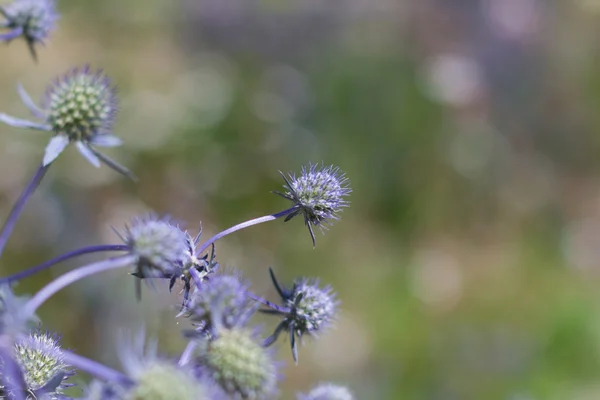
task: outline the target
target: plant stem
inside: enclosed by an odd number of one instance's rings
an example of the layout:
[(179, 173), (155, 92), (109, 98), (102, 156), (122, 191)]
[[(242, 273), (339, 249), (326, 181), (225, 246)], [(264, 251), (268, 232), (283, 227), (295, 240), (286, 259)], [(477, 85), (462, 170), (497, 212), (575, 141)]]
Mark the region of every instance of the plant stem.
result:
[(78, 369), (86, 372), (95, 377), (107, 382), (123, 384), (127, 386), (133, 384), (132, 380), (122, 373), (95, 361), (68, 351), (62, 350), (65, 363)]
[(178, 366), (183, 366), (187, 365), (191, 358), (195, 349), (196, 349), (197, 344), (195, 341), (191, 340), (187, 345), (182, 354), (178, 362)]
[(34, 175), (10, 212), (0, 232), (0, 257), (4, 249), (13, 230), (17, 220), (19, 217), (26, 203), (40, 183), (42, 179), (45, 175), (50, 165), (45, 166), (40, 165)]
[(115, 258), (111, 258), (90, 264), (67, 272), (48, 284), (39, 291), (24, 305), (22, 315), (26, 318), (33, 316), (38, 308), (53, 295), (67, 286), (81, 279), (101, 272), (125, 267), (133, 264), (138, 258), (132, 255), (127, 255)]
[(293, 212), (296, 211), (296, 207), (293, 207), (278, 213), (269, 215), (249, 220), (233, 226), (215, 235), (202, 244), (200, 248), (196, 253), (196, 255), (200, 255), (212, 244), (223, 237), (242, 229), (255, 225), (266, 222), (274, 220), (288, 215)]
[(7, 277), (0, 278), (0, 285), (7, 283), (9, 283), (26, 278), (59, 263), (78, 256), (92, 253), (108, 251), (126, 251), (130, 248), (125, 245), (98, 245), (96, 246), (91, 246), (82, 248), (63, 254), (41, 264), (19, 272)]

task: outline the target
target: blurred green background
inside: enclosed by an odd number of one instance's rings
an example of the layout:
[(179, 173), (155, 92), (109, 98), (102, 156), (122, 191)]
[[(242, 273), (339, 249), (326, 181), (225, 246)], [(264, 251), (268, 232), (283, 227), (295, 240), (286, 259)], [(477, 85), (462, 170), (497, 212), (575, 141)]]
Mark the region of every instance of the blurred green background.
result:
[[(205, 238), (235, 223), (286, 208), (289, 204), (268, 192), (282, 188), (278, 170), (296, 172), (308, 161), (339, 165), (352, 181), (351, 206), (327, 235), (318, 235), (315, 250), (301, 220), (262, 224), (223, 239), (216, 248), (222, 266), (240, 268), (258, 292), (276, 301), (266, 268), (273, 266), (281, 281), (289, 284), (297, 276), (317, 276), (336, 289), (343, 304), (336, 328), (300, 348), (300, 365), (294, 366), (287, 342), (277, 343), (278, 356), (283, 362), (282, 400), (323, 380), (348, 384), (359, 399), (561, 399), (588, 400), (600, 398), (600, 141), (598, 134), (600, 97), (600, 0), (480, 0), (174, 0), (59, 0), (60, 24), (50, 43), (39, 51), (40, 64), (34, 65), (22, 41), (2, 47), (0, 110), (22, 117), (29, 117), (14, 88), (18, 81), (35, 97), (41, 96), (49, 80), (74, 66), (87, 64), (105, 69), (119, 87), (121, 107), (115, 132), (126, 144), (108, 153), (134, 171), (141, 181), (133, 185), (106, 167), (96, 170), (71, 148), (58, 159), (25, 211), (0, 265), (5, 276), (77, 247), (119, 242), (110, 227), (120, 228), (130, 218), (152, 209), (185, 221), (193, 233), (201, 220)], [(166, 282), (144, 292), (141, 304), (135, 301), (133, 278), (116, 271), (77, 283), (39, 310), (46, 327), (62, 334), (64, 346), (119, 368), (115, 344), (120, 334), (145, 326), (150, 335), (158, 337), (165, 353), (173, 356), (185, 346), (179, 332), (186, 322), (174, 318), (180, 299), (167, 291)], [(5, 216), (40, 161), (48, 135), (3, 127), (0, 136), (0, 215)], [(87, 261), (82, 258), (20, 283), (18, 293), (33, 292), (58, 274)], [(268, 334), (275, 321), (257, 318)]]

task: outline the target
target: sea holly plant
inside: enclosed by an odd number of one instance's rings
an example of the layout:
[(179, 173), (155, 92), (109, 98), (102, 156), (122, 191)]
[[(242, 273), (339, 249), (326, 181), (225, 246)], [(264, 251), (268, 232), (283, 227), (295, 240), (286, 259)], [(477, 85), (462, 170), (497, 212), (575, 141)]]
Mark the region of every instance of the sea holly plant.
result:
[[(257, 400), (277, 398), (282, 363), (275, 360), (272, 346), (284, 332), (289, 339), (294, 362), (298, 363), (298, 342), (307, 336), (315, 338), (334, 322), (339, 303), (331, 287), (321, 285), (317, 279), (297, 278), (289, 289), (280, 284), (270, 268), (271, 280), (280, 298), (280, 303), (274, 303), (255, 293), (239, 271), (220, 271), (216, 253), (216, 242), (241, 229), (282, 218), (288, 221), (300, 215), (309, 232), (313, 248), (316, 244), (314, 227), (324, 230), (340, 217), (340, 212), (348, 205), (349, 181), (339, 167), (308, 163), (298, 175), (281, 173), (284, 190), (275, 193), (292, 203), (282, 211), (245, 221), (224, 230), (203, 241), (201, 227), (195, 235), (182, 228), (184, 224), (153, 213), (132, 219), (125, 227), (114, 229), (122, 243), (94, 245), (73, 250), (10, 276), (0, 277), (0, 398), (14, 400), (59, 400), (77, 398), (92, 400), (207, 400), (244, 399)], [(157, 345), (141, 331), (133, 340), (122, 340), (116, 343), (122, 366), (116, 369), (62, 348), (58, 336), (42, 330), (43, 322), (37, 318), (37, 311), (58, 292), (82, 279), (110, 270), (126, 270), (135, 284), (137, 298), (141, 297), (141, 283), (146, 282), (155, 287), (163, 281), (169, 290), (180, 286), (181, 304), (172, 317), (187, 319), (191, 327), (180, 332), (188, 343), (176, 357), (159, 354)], [(116, 147), (123, 143), (113, 132), (118, 106), (116, 91), (107, 76), (87, 67), (73, 69), (51, 83), (40, 103), (34, 102), (22, 86), (16, 85), (20, 98), (36, 120), (32, 121), (0, 113), (0, 121), (12, 127), (48, 132), (51, 136), (40, 165), (13, 207), (0, 230), (0, 258), (24, 207), (52, 165), (71, 144), (96, 168), (104, 164), (127, 177), (135, 178), (129, 170), (99, 151), (97, 147)], [(0, 7), (0, 39), (7, 42), (23, 37), (35, 59), (35, 46), (45, 42), (58, 17), (53, 0), (15, 0)], [(12, 284), (64, 261), (89, 253), (107, 254), (99, 260), (71, 270), (53, 279), (30, 297), (14, 295)], [(352, 400), (351, 391), (337, 385), (320, 383), (306, 394), (298, 393), (298, 400)], [(252, 322), (258, 310), (279, 319), (272, 334), (268, 336)], [(78, 392), (72, 388), (72, 375), (79, 371), (89, 374), (93, 380)]]
[[(308, 164), (298, 177), (291, 175), (285, 177), (286, 193), (277, 193), (293, 202), (292, 207), (278, 213), (245, 222), (224, 230), (205, 241), (201, 241), (201, 229), (195, 236), (180, 227), (184, 224), (152, 213), (135, 218), (122, 229), (115, 229), (123, 244), (96, 245), (75, 250), (11, 276), (0, 278), (0, 306), (0, 338), (8, 338), (13, 347), (0, 345), (0, 381), (8, 398), (48, 398), (67, 399), (65, 380), (76, 371), (83, 371), (93, 376), (95, 380), (83, 392), (83, 398), (125, 400), (132, 399), (277, 399), (281, 363), (275, 361), (270, 347), (285, 332), (290, 342), (294, 362), (298, 363), (298, 342), (306, 336), (316, 337), (334, 323), (339, 303), (331, 287), (321, 285), (317, 279), (299, 278), (288, 288), (280, 284), (271, 268), (270, 278), (282, 302), (276, 304), (251, 291), (251, 286), (239, 271), (219, 272), (214, 242), (240, 229), (286, 216), (286, 220), (302, 214), (309, 227), (331, 222), (348, 203), (345, 197), (350, 193), (347, 177), (337, 168)], [(189, 319), (192, 327), (181, 332), (189, 342), (176, 359), (159, 355), (154, 346), (144, 346), (145, 336), (120, 346), (119, 352), (123, 361), (123, 372), (119, 371), (66, 350), (58, 351), (58, 342), (40, 341), (57, 345), (48, 347), (46, 358), (55, 359), (55, 372), (36, 377), (35, 385), (30, 383), (29, 373), (19, 358), (25, 342), (40, 352), (46, 351), (44, 346), (31, 344), (32, 324), (36, 319), (36, 311), (59, 291), (80, 280), (102, 272), (124, 268), (135, 279), (138, 297), (141, 281), (167, 280), (170, 291), (180, 281), (182, 289), (182, 306), (176, 317)], [(62, 274), (43, 287), (29, 299), (15, 296), (8, 285), (66, 260), (83, 254), (109, 252), (113, 255)], [(316, 387), (307, 394), (298, 394), (298, 399), (351, 399), (350, 391), (335, 386)], [(271, 336), (265, 336), (252, 322), (257, 310), (280, 319)], [(167, 387), (177, 381), (177, 390)]]

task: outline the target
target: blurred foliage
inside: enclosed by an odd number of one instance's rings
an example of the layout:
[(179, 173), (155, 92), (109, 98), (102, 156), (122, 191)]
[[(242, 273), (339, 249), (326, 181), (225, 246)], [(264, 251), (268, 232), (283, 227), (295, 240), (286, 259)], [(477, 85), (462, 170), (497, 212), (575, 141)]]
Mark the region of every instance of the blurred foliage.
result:
[[(273, 266), (282, 282), (290, 283), (297, 275), (318, 276), (337, 290), (344, 307), (336, 329), (300, 348), (300, 365), (294, 366), (286, 343), (279, 345), (279, 355), (286, 363), (282, 399), (323, 379), (348, 384), (360, 399), (597, 399), (600, 395), (600, 194), (598, 179), (600, 81), (598, 35), (600, 1), (590, 0), (569, 2), (532, 0), (389, 1), (146, 0), (58, 1), (63, 16), (53, 42), (39, 52), (40, 65), (33, 65), (22, 42), (4, 48), (0, 109), (26, 117), (14, 88), (18, 80), (33, 94), (42, 95), (47, 80), (71, 67), (87, 63), (104, 68), (119, 87), (122, 104), (116, 132), (127, 145), (110, 153), (141, 177), (138, 185), (124, 180), (106, 168), (96, 170), (71, 151), (61, 157), (24, 214), (1, 265), (5, 275), (79, 246), (118, 241), (109, 226), (121, 227), (130, 217), (150, 209), (184, 220), (193, 231), (202, 220), (205, 237), (245, 219), (282, 210), (288, 205), (268, 192), (282, 187), (278, 171), (297, 171), (309, 161), (339, 165), (353, 181), (352, 205), (326, 236), (318, 235), (314, 251), (306, 230), (298, 220), (259, 225), (222, 240), (217, 249), (222, 265), (241, 269), (257, 291), (276, 299), (268, 281), (267, 266)], [(161, 341), (165, 353), (174, 354), (183, 347), (179, 332), (184, 322), (173, 319), (179, 299), (162, 285), (144, 292), (142, 303), (135, 302), (132, 278), (116, 272), (75, 285), (40, 310), (48, 328), (63, 334), (63, 345), (116, 366), (115, 333), (145, 324)], [(3, 127), (0, 183), (2, 216), (7, 212), (40, 159), (47, 137)], [(18, 292), (31, 292), (68, 267), (62, 266), (19, 284)]]

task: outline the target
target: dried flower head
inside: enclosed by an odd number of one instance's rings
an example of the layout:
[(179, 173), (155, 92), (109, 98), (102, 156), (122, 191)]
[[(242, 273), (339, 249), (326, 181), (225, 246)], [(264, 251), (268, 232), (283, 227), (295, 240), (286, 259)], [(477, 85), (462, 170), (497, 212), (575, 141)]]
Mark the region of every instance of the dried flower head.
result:
[(41, 123), (21, 119), (0, 113), (0, 121), (14, 127), (32, 129), (53, 132), (54, 134), (46, 148), (42, 164), (46, 166), (53, 162), (65, 149), (70, 143), (74, 144), (78, 150), (92, 165), (99, 167), (103, 163), (118, 172), (135, 180), (130, 171), (99, 151), (94, 147), (116, 147), (121, 145), (122, 141), (112, 133), (117, 109), (117, 102), (116, 91), (107, 76), (100, 71), (92, 71), (88, 65), (83, 68), (75, 68), (63, 76), (57, 78), (48, 88), (39, 108), (22, 87), (18, 85), (18, 90), (22, 101), (35, 117), (42, 119)]
[(352, 192), (348, 185), (349, 181), (338, 167), (330, 166), (326, 167), (313, 164), (303, 167), (299, 177), (291, 173), (287, 176), (279, 171), (285, 181), (286, 193), (273, 192), (293, 202), (294, 210), (284, 219), (287, 221), (298, 215), (302, 214), (312, 239), (314, 247), (316, 242), (312, 226), (319, 226), (322, 230), (327, 227), (322, 223), (331, 224), (333, 220), (339, 219), (338, 213), (349, 204), (344, 198)]
[(6, 33), (0, 36), (1, 40), (9, 41), (21, 36), (26, 40), (32, 56), (36, 59), (36, 55), (34, 45), (37, 43), (43, 43), (48, 37), (50, 33), (55, 27), (58, 16), (54, 0), (14, 0), (12, 3), (0, 9), (0, 13), (5, 17), (6, 21), (5, 28), (10, 30)]
[(189, 299), (184, 305), (184, 310), (179, 314), (189, 318), (198, 328), (198, 331), (205, 333), (213, 333), (224, 328), (232, 328), (236, 326), (244, 326), (256, 309), (248, 296), (248, 285), (235, 275), (219, 275), (211, 277), (196, 287)]
[(181, 276), (183, 266), (187, 263), (190, 256), (188, 234), (172, 224), (168, 218), (160, 218), (155, 215), (151, 214), (144, 217), (134, 219), (126, 228), (124, 234), (120, 235), (125, 244), (130, 247), (130, 252), (137, 257), (136, 270), (131, 274), (141, 279), (148, 278), (165, 278), (170, 279)]
[(298, 394), (298, 400), (353, 400), (354, 398), (352, 394), (346, 387), (338, 385), (331, 383), (321, 383), (310, 390), (310, 392), (306, 394)]
[(38, 399), (43, 395), (49, 396), (49, 398), (56, 398), (62, 396), (64, 389), (72, 385), (66, 384), (65, 380), (69, 378), (73, 373), (71, 369), (64, 361), (63, 353), (56, 337), (47, 333), (38, 332), (34, 332), (25, 338), (16, 342), (14, 347), (15, 353), (15, 359), (22, 371), (24, 380), (29, 393), (34, 393)]
[(282, 307), (269, 304), (272, 308), (260, 310), (265, 313), (277, 315), (283, 318), (271, 336), (265, 340), (265, 345), (268, 346), (275, 342), (283, 331), (288, 331), (290, 339), (293, 357), (297, 364), (297, 349), (296, 336), (300, 339), (306, 334), (316, 335), (328, 327), (333, 320), (339, 303), (329, 285), (320, 289), (318, 280), (302, 279), (295, 282), (291, 290), (279, 285), (271, 268), (270, 275), (274, 285), (283, 302)]
[(222, 329), (216, 337), (204, 341), (198, 361), (201, 375), (218, 383), (225, 392), (234, 399), (264, 399), (269, 398), (275, 393), (277, 381), (276, 365), (271, 358), (269, 352), (256, 341), (252, 331), (242, 328)]

